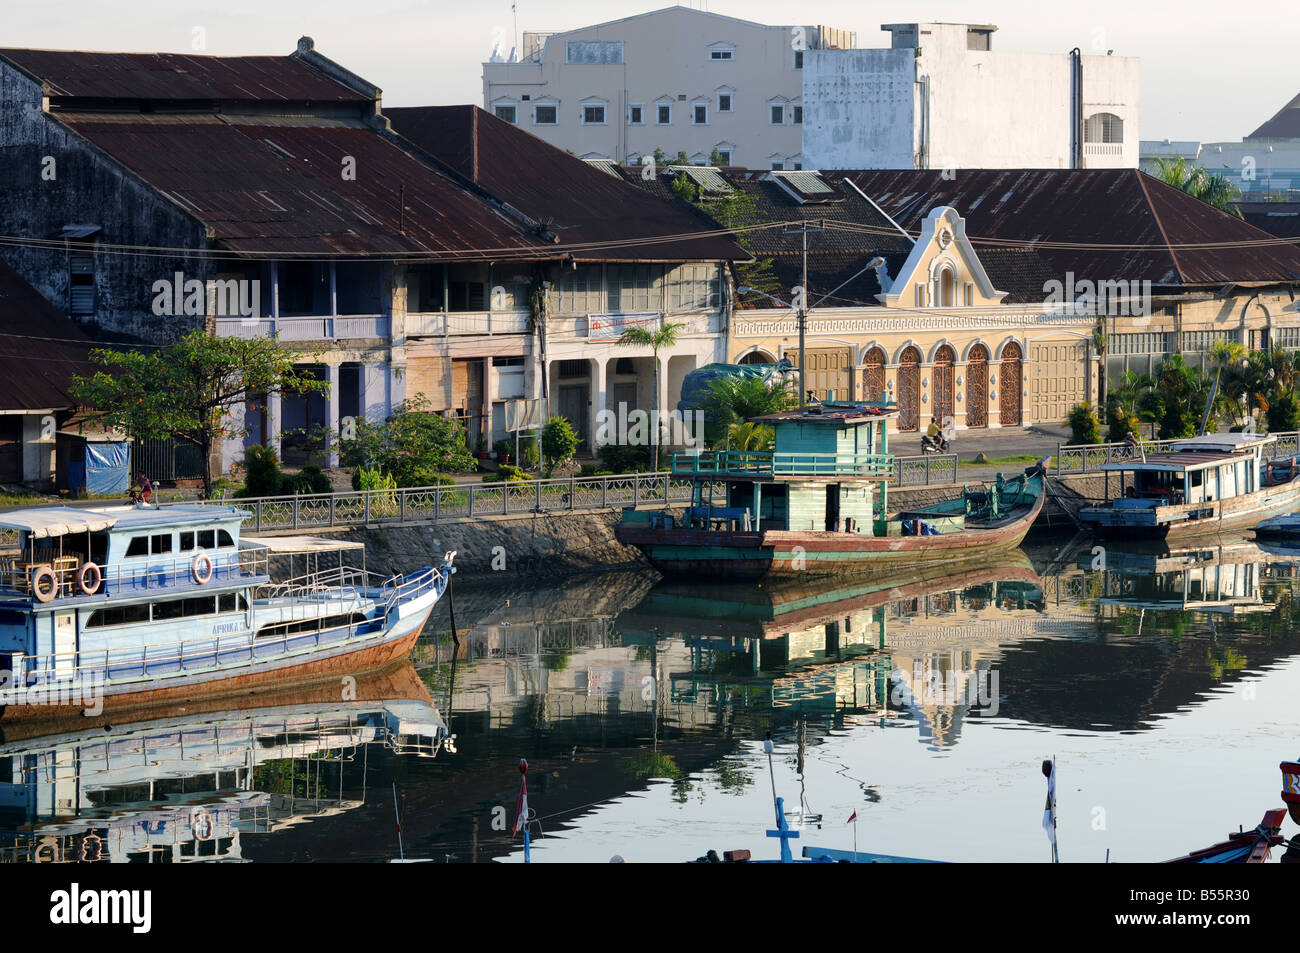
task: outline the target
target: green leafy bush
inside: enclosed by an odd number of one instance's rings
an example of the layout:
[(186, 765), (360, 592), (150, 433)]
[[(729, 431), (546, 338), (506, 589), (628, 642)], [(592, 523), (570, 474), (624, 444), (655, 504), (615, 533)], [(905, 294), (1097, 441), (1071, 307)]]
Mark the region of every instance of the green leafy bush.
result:
[(476, 467), (473, 458), (466, 447), (464, 431), (459, 421), (443, 417), (430, 411), (430, 403), (423, 394), (399, 405), (382, 425), (358, 419), (354, 438), (340, 442), (341, 460), (345, 466), (376, 468), (393, 477), (399, 487), (430, 485), (437, 482), (434, 476), (448, 472), (471, 471)]
[(496, 473), (489, 474), (484, 477), (484, 482), (516, 482), (531, 481), (533, 477), (517, 466), (507, 464), (499, 467)]
[(534, 470), (539, 466), (541, 457), (539, 443), (536, 435), (531, 434), (522, 438), (520, 442), (521, 465), (526, 469)]
[(1268, 429), (1270, 433), (1274, 433), (1300, 430), (1300, 403), (1293, 392), (1284, 392), (1278, 396), (1268, 408), (1266, 415)]
[(255, 444), (246, 449), (244, 457), (245, 479), (245, 487), (236, 495), (242, 497), (252, 497), (275, 496), (281, 494), (284, 478), (276, 450), (272, 447)]
[(541, 450), (546, 462), (546, 474), (550, 475), (558, 467), (573, 457), (578, 445), (578, 438), (568, 420), (562, 417), (552, 417), (541, 431)]
[(1085, 401), (1074, 406), (1070, 412), (1067, 422), (1072, 434), (1071, 442), (1075, 444), (1094, 444), (1101, 443), (1101, 425), (1096, 413), (1090, 402)]
[(651, 454), (649, 446), (635, 446), (619, 444), (606, 444), (597, 449), (597, 454), (601, 468), (614, 473), (648, 472), (651, 468)]
[(305, 465), (298, 474), (283, 476), (281, 493), (286, 494), (294, 493), (307, 494), (326, 494), (332, 492), (333, 486), (329, 478), (318, 465)]

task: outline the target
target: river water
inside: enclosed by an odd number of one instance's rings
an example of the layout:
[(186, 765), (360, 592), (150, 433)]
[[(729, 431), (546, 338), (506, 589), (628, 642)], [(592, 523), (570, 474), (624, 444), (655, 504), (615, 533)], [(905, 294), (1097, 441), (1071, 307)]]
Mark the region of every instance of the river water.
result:
[(656, 583), (652, 573), (617, 573), (541, 583), (511, 576), (455, 583), (456, 646), (452, 639), (451, 601), (444, 598), (407, 667), (259, 699), (255, 708), (217, 702), (198, 712), (81, 737), (5, 739), (0, 749), (0, 859), (165, 862), (226, 858), (260, 861), (523, 861), (522, 837), (512, 835), (520, 787), (519, 759), (526, 758), (533, 862), (681, 861), (736, 848), (775, 858), (773, 788), (803, 844), (843, 849), (859, 850), (951, 861), (1048, 861), (1042, 760), (1056, 758), (1059, 850), (1063, 862), (1157, 861), (1210, 845), (1280, 804), (1278, 762), (1300, 755), (1300, 609), (1293, 596), (1300, 558), (1266, 553), (1245, 540), (1226, 540), (1178, 550), (1063, 549), (1050, 538), (976, 569), (884, 580), (714, 587)]

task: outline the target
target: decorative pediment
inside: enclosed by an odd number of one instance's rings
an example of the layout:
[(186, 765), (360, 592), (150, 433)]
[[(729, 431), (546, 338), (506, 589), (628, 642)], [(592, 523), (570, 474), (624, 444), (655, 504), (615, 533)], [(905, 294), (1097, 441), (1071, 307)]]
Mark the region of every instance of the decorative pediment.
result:
[(884, 306), (910, 309), (984, 307), (1000, 304), (1007, 293), (994, 288), (965, 231), (965, 220), (952, 207), (940, 206), (932, 210), (926, 217), (908, 258), (886, 291), (876, 297)]

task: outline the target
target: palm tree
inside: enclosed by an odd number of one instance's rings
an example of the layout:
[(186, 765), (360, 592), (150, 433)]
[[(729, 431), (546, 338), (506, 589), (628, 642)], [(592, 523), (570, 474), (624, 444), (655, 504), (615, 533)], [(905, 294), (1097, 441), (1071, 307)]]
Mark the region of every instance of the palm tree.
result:
[(658, 472), (658, 461), (660, 434), (660, 421), (659, 394), (660, 370), (659, 353), (661, 349), (675, 347), (681, 330), (686, 326), (682, 323), (667, 323), (656, 329), (643, 326), (631, 326), (624, 329), (616, 343), (621, 346), (649, 347), (653, 355), (654, 372), (653, 411), (654, 426), (652, 432), (652, 472)]
[(1154, 161), (1152, 174), (1162, 181), (1238, 218), (1243, 217), (1234, 202), (1241, 197), (1242, 192), (1221, 173), (1210, 173), (1202, 167), (1188, 165), (1183, 157), (1157, 157)]
[(741, 423), (732, 424), (728, 429), (727, 441), (730, 449), (741, 451), (771, 451), (774, 443), (774, 428), (751, 421), (746, 421)]
[(730, 444), (729, 428), (751, 418), (763, 416), (795, 407), (797, 400), (791, 386), (785, 381), (770, 382), (759, 375), (736, 375), (717, 379), (711, 382), (701, 402), (701, 406), (710, 424), (710, 432), (714, 441), (720, 436), (726, 436)]

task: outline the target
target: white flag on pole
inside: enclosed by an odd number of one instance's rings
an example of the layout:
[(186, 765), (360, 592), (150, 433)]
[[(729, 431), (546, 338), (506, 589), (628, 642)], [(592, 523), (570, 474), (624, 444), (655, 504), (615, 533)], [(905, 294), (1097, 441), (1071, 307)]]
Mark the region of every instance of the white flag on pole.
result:
[(1043, 771), (1048, 781), (1048, 787), (1042, 824), (1053, 850), (1054, 858), (1057, 847), (1056, 828), (1056, 770), (1054, 758), (1043, 763)]

